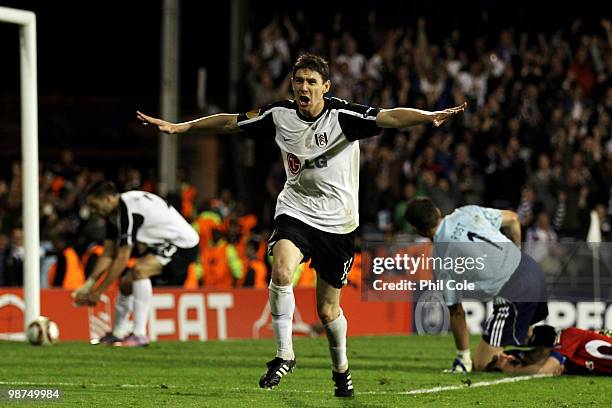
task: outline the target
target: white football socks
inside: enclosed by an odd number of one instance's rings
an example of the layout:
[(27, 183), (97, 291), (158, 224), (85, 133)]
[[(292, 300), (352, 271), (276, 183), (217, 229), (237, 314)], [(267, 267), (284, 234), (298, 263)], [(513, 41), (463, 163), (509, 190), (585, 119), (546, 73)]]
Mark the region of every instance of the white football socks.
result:
[(149, 316), (149, 311), (152, 298), (152, 284), (149, 278), (145, 279), (135, 280), (133, 283), (134, 309), (133, 317), (134, 323), (134, 334), (137, 336), (146, 336), (146, 328)]
[(277, 348), (277, 352), (276, 356), (286, 360), (291, 360), (295, 358), (292, 343), (292, 324), (295, 307), (295, 299), (292, 285), (280, 286), (271, 281), (269, 287), (269, 300), (272, 318), (272, 326), (274, 331)]
[(340, 307), (340, 315), (336, 319), (329, 323), (324, 325), (327, 335), (332, 363), (333, 370), (336, 372), (341, 373), (345, 372), (348, 368), (348, 360), (346, 352), (347, 321)]
[(115, 302), (115, 314), (114, 318), (113, 335), (119, 338), (124, 338), (129, 332), (129, 319), (128, 321), (129, 313), (133, 311), (134, 303), (134, 295), (125, 295), (120, 292)]

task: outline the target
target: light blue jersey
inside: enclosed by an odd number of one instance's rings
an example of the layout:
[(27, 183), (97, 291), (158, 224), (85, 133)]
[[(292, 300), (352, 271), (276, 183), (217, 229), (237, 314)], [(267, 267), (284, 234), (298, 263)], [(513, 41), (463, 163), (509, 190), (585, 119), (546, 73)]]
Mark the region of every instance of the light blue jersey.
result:
[[(458, 208), (451, 214), (443, 218), (434, 236), (434, 257), (441, 258), (442, 262), (435, 262), (433, 268), (436, 279), (444, 281), (453, 280), (460, 282), (466, 281), (474, 284), (476, 293), (481, 300), (487, 300), (495, 296), (510, 278), (519, 265), (521, 258), (520, 249), (500, 231), (502, 220), (502, 214), (500, 210), (471, 205)], [(448, 306), (460, 303), (466, 292), (449, 289), (446, 283), (443, 291)]]

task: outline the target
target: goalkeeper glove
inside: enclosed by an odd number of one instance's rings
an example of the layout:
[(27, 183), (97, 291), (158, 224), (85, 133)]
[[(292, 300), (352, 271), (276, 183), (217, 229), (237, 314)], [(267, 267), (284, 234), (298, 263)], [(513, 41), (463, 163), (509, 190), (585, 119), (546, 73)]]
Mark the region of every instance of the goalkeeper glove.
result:
[(444, 370), (444, 372), (451, 373), (468, 373), (472, 371), (472, 362), (470, 353), (469, 349), (467, 350), (457, 350), (457, 355), (452, 364), (452, 368), (450, 369)]

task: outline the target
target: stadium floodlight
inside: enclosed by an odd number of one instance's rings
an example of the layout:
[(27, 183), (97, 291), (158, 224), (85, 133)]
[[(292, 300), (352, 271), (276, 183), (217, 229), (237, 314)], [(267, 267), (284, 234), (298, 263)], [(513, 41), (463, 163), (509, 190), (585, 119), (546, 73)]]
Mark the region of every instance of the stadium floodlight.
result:
[(4, 7), (0, 7), (0, 21), (19, 25), (20, 53), (21, 111), (22, 175), (24, 245), (25, 252), (24, 267), (24, 289), (23, 293), (25, 302), (24, 328), (32, 321), (40, 316), (40, 244), (39, 240), (38, 157), (37, 73), (36, 18), (35, 14), (29, 11)]

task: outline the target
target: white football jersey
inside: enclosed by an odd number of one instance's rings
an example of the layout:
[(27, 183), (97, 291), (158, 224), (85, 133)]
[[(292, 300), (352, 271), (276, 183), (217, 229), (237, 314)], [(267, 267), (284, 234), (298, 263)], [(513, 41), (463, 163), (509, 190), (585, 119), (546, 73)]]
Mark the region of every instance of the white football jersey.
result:
[(119, 245), (135, 245), (136, 242), (144, 244), (148, 247), (159, 250), (171, 246), (182, 248), (191, 248), (197, 245), (199, 241), (199, 237), (197, 233), (175, 208), (162, 198), (152, 193), (141, 191), (131, 191), (120, 194), (119, 208), (116, 217), (110, 217), (106, 223), (106, 238), (114, 241)]
[(359, 178), (359, 145), (358, 140), (379, 134), (383, 130), (376, 125), (376, 119), (379, 109), (347, 102), (337, 98), (325, 98), (324, 110), (315, 118), (304, 117), (299, 111), (297, 104), (291, 100), (274, 103), (266, 106), (258, 111), (240, 114), (238, 118), (238, 126), (243, 130), (257, 137), (274, 137), (281, 151), (287, 178), (285, 185), (277, 199), (275, 217), (286, 214), (320, 230), (331, 233), (344, 234), (354, 231), (359, 226), (358, 198)]

